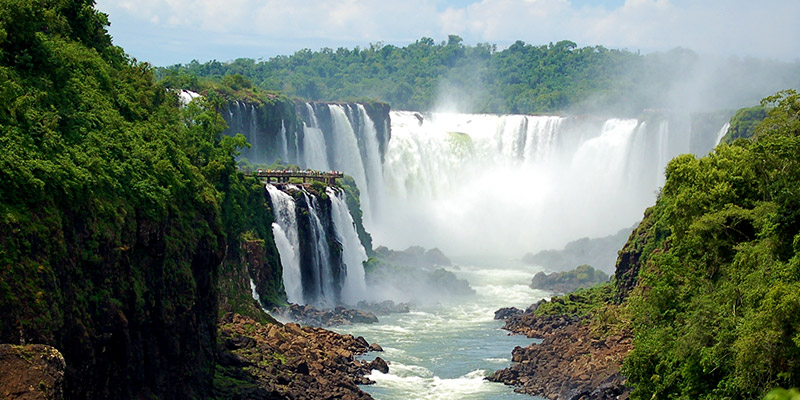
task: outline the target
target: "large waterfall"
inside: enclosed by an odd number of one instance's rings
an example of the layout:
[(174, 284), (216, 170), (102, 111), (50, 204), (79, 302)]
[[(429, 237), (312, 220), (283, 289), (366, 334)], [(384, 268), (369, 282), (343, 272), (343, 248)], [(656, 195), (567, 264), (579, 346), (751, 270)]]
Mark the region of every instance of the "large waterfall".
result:
[(696, 147), (702, 135), (716, 135), (717, 131), (705, 133), (691, 132), (688, 121), (654, 115), (639, 119), (607, 119), (580, 117), (422, 113), (396, 111), (391, 113), (392, 137), (385, 157), (382, 212), (373, 216), (372, 233), (376, 243), (399, 249), (414, 244), (440, 248), (449, 254), (519, 256), (526, 251), (561, 247), (568, 241), (587, 236), (604, 236), (630, 226), (642, 216), (643, 210), (654, 202), (657, 190), (664, 182), (663, 170), (669, 160)]
[[(303, 168), (340, 170), (353, 177), (359, 189), (364, 221), (376, 244), (402, 249), (412, 245), (438, 247), (451, 255), (503, 255), (517, 257), (529, 251), (560, 247), (576, 238), (604, 236), (630, 226), (641, 218), (643, 210), (653, 203), (664, 178), (664, 169), (669, 160), (680, 153), (705, 154), (717, 142), (721, 124), (709, 118), (697, 124), (689, 119), (651, 111), (636, 119), (617, 118), (431, 113), (377, 110), (374, 105), (322, 103), (296, 103), (296, 121), (291, 125), (246, 103), (231, 103), (227, 119), (233, 128), (243, 131), (253, 145), (248, 154), (266, 164), (279, 158), (296, 162)], [(302, 275), (305, 303), (313, 297), (334, 298), (343, 288), (325, 286), (330, 279), (341, 285), (348, 269), (327, 269), (324, 241), (318, 235), (312, 243), (316, 259), (303, 261), (301, 255), (286, 254), (287, 273), (304, 272), (303, 263), (316, 263), (320, 268), (314, 276)], [(297, 248), (296, 235), (279, 219), (275, 236), (280, 246)], [(301, 289), (290, 275), (285, 277), (290, 298), (299, 301)], [(325, 232), (324, 217), (319, 222), (297, 221), (311, 232)], [(296, 207), (315, 211), (313, 195)], [(344, 253), (329, 256), (349, 258), (348, 249)]]
[(327, 199), (318, 196), (301, 186), (284, 184), (282, 189), (268, 183), (267, 190), (275, 219), (272, 228), (283, 268), (283, 281), (289, 302), (303, 304), (314, 304), (330, 306), (342, 303), (352, 304), (364, 298), (365, 284), (362, 263), (367, 259), (365, 250), (360, 242), (352, 219), (345, 203), (343, 191), (328, 187), (326, 191)]

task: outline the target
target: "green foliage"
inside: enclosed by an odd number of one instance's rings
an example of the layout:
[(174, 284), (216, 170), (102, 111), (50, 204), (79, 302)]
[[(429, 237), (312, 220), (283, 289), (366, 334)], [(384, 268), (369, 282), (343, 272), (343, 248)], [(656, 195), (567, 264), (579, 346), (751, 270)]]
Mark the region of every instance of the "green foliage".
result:
[[(704, 66), (699, 56), (685, 49), (645, 55), (596, 46), (580, 47), (568, 40), (536, 46), (519, 41), (500, 51), (493, 44), (464, 45), (460, 37), (452, 35), (437, 44), (433, 39), (424, 37), (404, 47), (375, 43), (366, 48), (324, 48), (318, 51), (303, 49), (290, 56), (280, 56), (264, 61), (242, 58), (229, 62), (211, 61), (203, 64), (195, 62), (158, 69), (159, 76), (178, 84), (199, 79), (240, 75), (250, 80), (253, 86), (315, 101), (355, 101), (370, 98), (391, 104), (396, 109), (427, 111), (437, 107), (456, 108), (462, 111), (502, 113), (548, 113), (564, 111), (612, 111), (618, 116), (625, 113), (636, 117), (644, 108), (666, 108), (675, 106), (665, 94), (685, 85), (686, 77)], [(705, 83), (717, 93), (736, 92), (736, 97), (757, 101), (765, 88), (744, 84), (731, 89), (731, 81), (742, 81), (742, 76), (763, 75), (767, 70), (773, 78), (782, 80), (781, 87), (796, 84), (800, 72), (796, 64), (729, 59), (725, 67)]]
[(790, 89), (766, 99), (763, 105), (770, 106), (767, 118), (757, 127), (755, 140), (742, 140), (718, 146), (714, 153), (700, 160), (688, 155), (677, 157), (667, 166), (667, 180), (654, 207), (648, 211), (642, 225), (648, 233), (636, 236), (646, 238), (646, 246), (641, 255), (638, 285), (627, 300), (635, 336), (634, 349), (626, 360), (624, 370), (635, 389), (633, 398), (762, 398), (771, 387), (796, 387), (800, 382), (800, 248), (800, 135), (798, 94)]
[(585, 289), (580, 289), (566, 295), (553, 297), (549, 302), (542, 302), (535, 311), (535, 315), (540, 316), (546, 316), (561, 315), (573, 317), (588, 317), (611, 301), (613, 297), (613, 284), (608, 282)]
[(537, 273), (534, 277), (530, 286), (535, 289), (546, 289), (564, 293), (573, 291), (579, 288), (583, 288), (608, 281), (608, 275), (603, 272), (588, 265), (581, 265), (572, 270), (558, 273), (546, 274), (542, 272)]
[[(66, 377), (67, 397), (207, 397), (212, 376), (217, 312), (217, 277), (227, 248), (233, 253), (243, 232), (252, 231), (262, 239), (272, 238), (261, 186), (256, 181), (236, 172), (235, 150), (245, 144), (242, 137), (221, 137), (225, 125), (212, 95), (181, 109), (177, 96), (156, 83), (151, 66), (129, 59), (120, 48), (114, 47), (106, 33), (107, 17), (93, 9), (93, 0), (0, 0), (0, 153), (0, 340), (7, 343), (36, 342), (52, 344), (63, 352), (70, 366)], [(248, 90), (240, 78), (230, 78), (230, 84)]]
[(735, 140), (741, 138), (749, 138), (755, 136), (755, 129), (767, 115), (767, 109), (761, 105), (748, 108), (743, 108), (737, 111), (735, 115), (731, 119), (728, 131), (721, 141), (723, 143), (730, 143)]
[(800, 400), (800, 392), (796, 389), (787, 390), (785, 389), (774, 389), (767, 394), (764, 398), (764, 400)]

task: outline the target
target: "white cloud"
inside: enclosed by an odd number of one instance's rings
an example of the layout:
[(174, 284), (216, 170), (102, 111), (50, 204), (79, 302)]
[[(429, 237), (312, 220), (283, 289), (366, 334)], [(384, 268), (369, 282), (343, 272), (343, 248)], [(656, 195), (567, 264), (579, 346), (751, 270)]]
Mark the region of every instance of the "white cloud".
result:
[[(170, 28), (189, 32), (198, 45), (212, 37), (224, 38), (228, 35), (246, 36), (264, 42), (284, 41), (296, 46), (313, 48), (320, 43), (329, 47), (349, 46), (353, 43), (385, 42), (404, 45), (426, 35), (440, 39), (451, 33), (461, 35), (467, 43), (486, 42), (505, 44), (518, 40), (538, 45), (567, 38), (581, 45), (597, 45), (634, 50), (666, 50), (679, 46), (703, 52), (763, 56), (794, 60), (800, 57), (800, 25), (792, 21), (800, 12), (800, 2), (792, 0), (764, 0), (757, 2), (746, 0), (627, 0), (620, 6), (614, 7), (567, 0), (481, 0), (470, 3), (463, 0), (438, 0), (434, 2), (422, 0), (393, 1), (361, 0), (319, 1), (247, 0), (98, 0), (98, 8), (109, 13), (112, 23), (120, 23), (141, 32), (113, 32), (117, 41), (125, 47), (126, 35), (141, 35), (144, 31), (169, 33)], [(154, 43), (149, 51), (158, 51)]]

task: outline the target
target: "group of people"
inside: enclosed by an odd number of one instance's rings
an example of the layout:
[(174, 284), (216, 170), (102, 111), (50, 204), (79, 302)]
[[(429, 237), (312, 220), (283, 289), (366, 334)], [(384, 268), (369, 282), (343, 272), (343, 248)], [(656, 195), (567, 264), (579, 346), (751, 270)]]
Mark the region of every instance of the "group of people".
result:
[(304, 170), (291, 170), (287, 169), (277, 170), (270, 169), (266, 170), (258, 169), (257, 172), (259, 174), (287, 174), (310, 175), (327, 174), (340, 176), (344, 173), (340, 171), (329, 171), (325, 172), (308, 169)]

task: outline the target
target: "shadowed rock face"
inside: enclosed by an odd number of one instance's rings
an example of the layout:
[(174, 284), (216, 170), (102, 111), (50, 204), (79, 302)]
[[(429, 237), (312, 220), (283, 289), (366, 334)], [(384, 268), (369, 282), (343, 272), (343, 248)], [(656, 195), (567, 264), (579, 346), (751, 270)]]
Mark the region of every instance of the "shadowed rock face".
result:
[(331, 398), (353, 400), (372, 399), (369, 395), (359, 389), (357, 385), (374, 383), (364, 376), (374, 369), (388, 373), (388, 365), (380, 357), (371, 362), (355, 360), (355, 355), (363, 354), (379, 346), (371, 345), (362, 337), (338, 334), (321, 328), (303, 327), (293, 323), (282, 325), (262, 325), (247, 317), (227, 313), (220, 322), (220, 344), (215, 389), (217, 398), (240, 399), (314, 399)]
[(21, 346), (6, 344), (0, 344), (0, 398), (7, 400), (63, 400), (63, 382), (66, 364), (64, 358), (59, 351), (48, 345), (35, 345)]
[(517, 387), (516, 392), (545, 397), (549, 399), (627, 399), (629, 391), (624, 385), (626, 380), (619, 372), (624, 358), (632, 348), (630, 334), (626, 332), (618, 335), (609, 335), (599, 338), (591, 332), (589, 325), (580, 319), (564, 317), (538, 317), (533, 314), (535, 306), (523, 313), (515, 312), (507, 316), (505, 328), (515, 333), (524, 334), (529, 337), (542, 339), (541, 343), (534, 343), (525, 348), (517, 347), (512, 351), (512, 363), (510, 367), (498, 371), (486, 378), (491, 381), (500, 382)]

